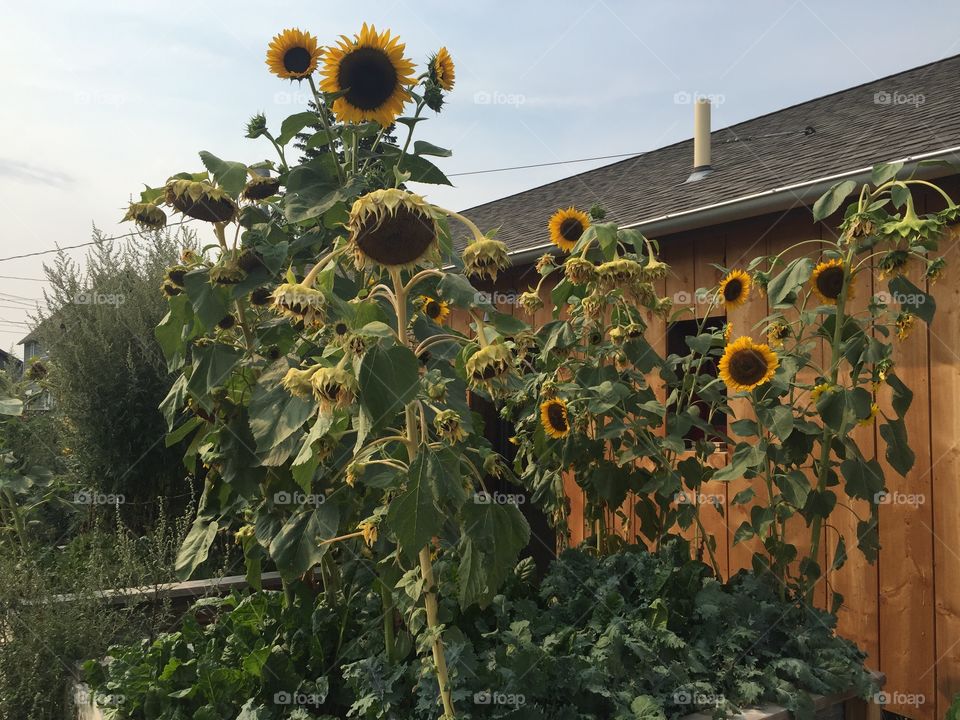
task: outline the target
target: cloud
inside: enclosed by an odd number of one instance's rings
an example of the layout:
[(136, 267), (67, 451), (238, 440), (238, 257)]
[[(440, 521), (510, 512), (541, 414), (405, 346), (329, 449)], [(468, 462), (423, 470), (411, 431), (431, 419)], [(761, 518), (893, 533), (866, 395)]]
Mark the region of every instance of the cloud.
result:
[(4, 177), (59, 188), (64, 188), (74, 184), (74, 178), (66, 173), (18, 161), (0, 158), (0, 180)]

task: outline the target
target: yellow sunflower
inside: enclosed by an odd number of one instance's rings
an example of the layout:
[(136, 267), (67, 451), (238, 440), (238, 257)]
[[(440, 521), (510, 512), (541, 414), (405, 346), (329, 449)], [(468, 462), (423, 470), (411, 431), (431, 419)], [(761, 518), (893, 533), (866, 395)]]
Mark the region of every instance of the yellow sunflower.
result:
[(719, 293), (722, 298), (727, 309), (732, 309), (743, 305), (749, 298), (752, 282), (750, 277), (746, 272), (736, 269), (731, 271), (724, 277), (719, 286)]
[(430, 78), (439, 86), (444, 90), (448, 92), (452, 91), (455, 83), (455, 67), (451, 55), (445, 47), (441, 47), (433, 57), (429, 60), (429, 68)]
[(353, 204), (347, 225), (358, 268), (363, 268), (368, 261), (389, 267), (414, 265), (436, 249), (438, 243), (437, 210), (420, 196), (400, 189), (391, 188), (373, 191), (357, 199)]
[(810, 400), (815, 404), (824, 393), (832, 392), (835, 387), (828, 383), (820, 383), (813, 387), (810, 393)]
[(540, 406), (540, 412), (541, 422), (546, 433), (550, 437), (559, 439), (568, 435), (570, 431), (568, 412), (566, 402), (560, 399), (555, 398), (544, 401)]
[(426, 296), (420, 297), (420, 305), (422, 313), (438, 324), (442, 324), (449, 315), (450, 311), (449, 304), (441, 300)]
[(590, 225), (590, 219), (587, 214), (571, 206), (566, 209), (557, 210), (550, 219), (548, 225), (551, 242), (567, 253), (574, 248), (577, 242)]
[(315, 37), (309, 33), (295, 28), (285, 30), (273, 38), (268, 47), (266, 62), (271, 72), (281, 78), (288, 79), (301, 79), (310, 75), (315, 71), (322, 52)]
[(858, 419), (857, 424), (862, 427), (870, 426), (873, 423), (879, 412), (879, 408), (878, 404), (874, 402), (875, 403), (871, 403), (870, 410), (870, 414), (865, 418)]
[(326, 54), (320, 86), (325, 92), (342, 94), (334, 101), (333, 112), (340, 121), (351, 122), (374, 121), (385, 127), (393, 123), (402, 111), (404, 105), (410, 98), (409, 87), (416, 83), (413, 63), (403, 55), (405, 45), (389, 32), (379, 33), (365, 22), (360, 32), (352, 40), (343, 35), (338, 45), (329, 49)]
[(755, 343), (749, 336), (744, 336), (727, 345), (719, 364), (720, 379), (734, 392), (749, 391), (767, 382), (772, 378), (779, 363), (777, 356), (767, 344)]
[[(839, 259), (831, 259), (818, 264), (813, 271), (810, 281), (812, 290), (825, 304), (835, 304), (841, 293), (846, 272), (843, 261)], [(848, 284), (848, 299), (853, 297), (854, 286), (851, 280)]]

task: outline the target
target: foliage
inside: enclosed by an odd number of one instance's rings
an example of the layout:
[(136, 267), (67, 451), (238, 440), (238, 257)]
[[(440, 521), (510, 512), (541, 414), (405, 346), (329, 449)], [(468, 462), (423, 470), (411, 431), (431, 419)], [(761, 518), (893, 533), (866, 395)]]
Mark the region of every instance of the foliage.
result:
[[(573, 550), (561, 555), (538, 588), (529, 578), (529, 564), (520, 564), (488, 607), (463, 610), (452, 599), (443, 603), (455, 699), (463, 718), (621, 719), (679, 717), (699, 710), (728, 712), (741, 705), (769, 701), (785, 704), (801, 719), (813, 716), (809, 693), (827, 694), (852, 688), (866, 697), (872, 690), (859, 650), (833, 634), (833, 619), (826, 613), (780, 599), (776, 584), (745, 574), (723, 585), (679, 543), (669, 544), (658, 556), (634, 547), (601, 559)], [(254, 717), (263, 720), (285, 717), (432, 720), (438, 703), (424, 666), (409, 645), (393, 662), (385, 657), (376, 631), (380, 599), (369, 588), (370, 567), (358, 568), (345, 584), (343, 610), (329, 604), (326, 595), (285, 605), (278, 593), (258, 593), (199, 603), (180, 629), (155, 640), (113, 649), (110, 663), (87, 663), (88, 677), (120, 718), (170, 720), (182, 718)], [(456, 583), (457, 563), (441, 561), (436, 565), (442, 584)], [(220, 616), (212, 625), (201, 624), (213, 611)]]
[(38, 325), (48, 372), (39, 382), (54, 400), (51, 415), (57, 423), (60, 446), (52, 446), (49, 436), (32, 436), (33, 445), (47, 449), (51, 457), (42, 463), (63, 462), (79, 490), (124, 496), (122, 507), (127, 521), (142, 529), (155, 519), (156, 496), (166, 497), (175, 512), (186, 505), (189, 489), (178, 466), (182, 450), (157, 442), (165, 433), (164, 420), (156, 408), (165, 395), (172, 380), (161, 351), (153, 337), (153, 329), (166, 311), (166, 304), (158, 292), (167, 266), (177, 260), (183, 247), (192, 247), (194, 234), (185, 229), (178, 232), (149, 232), (124, 246), (104, 241), (100, 232), (83, 268), (61, 254), (52, 265), (44, 266), (51, 288), (46, 294), (48, 306)]
[[(636, 539), (618, 537), (611, 520), (633, 494), (643, 538), (656, 544), (666, 533), (688, 530), (699, 538), (698, 554), (713, 558), (717, 539), (705, 531), (701, 513), (725, 510), (702, 502), (704, 482), (728, 482), (732, 504), (745, 506), (750, 516), (735, 529), (734, 543), (757, 537), (763, 548), (753, 555), (754, 570), (773, 573), (784, 585), (808, 593), (824, 574), (820, 546), (829, 527), (835, 543), (828, 563), (836, 570), (854, 545), (872, 562), (878, 549), (877, 512), (886, 487), (880, 459), (858, 446), (854, 429), (877, 421), (883, 456), (893, 470), (904, 476), (914, 464), (904, 419), (913, 395), (893, 366), (893, 350), (917, 320), (931, 322), (936, 303), (922, 287), (940, 277), (946, 262), (935, 254), (945, 229), (960, 213), (953, 200), (933, 184), (902, 176), (902, 165), (880, 165), (843, 215), (837, 239), (806, 240), (776, 255), (750, 259), (744, 268), (719, 268), (726, 274), (718, 287), (699, 290), (697, 333), (686, 338), (688, 353), (659, 357), (648, 338), (650, 312), (668, 313), (672, 303), (657, 292), (667, 268), (656, 260), (654, 246), (636, 231), (605, 223), (590, 224), (575, 243), (554, 238), (570, 254), (559, 263), (546, 256), (540, 263), (541, 285), (523, 297), (530, 309), (541, 303), (546, 279), (559, 276), (551, 297), (555, 320), (538, 331), (532, 369), (512, 402), (519, 420), (517, 468), (538, 499), (551, 507), (558, 522), (564, 518), (563, 473), (569, 471), (584, 490), (595, 542), (601, 551)], [(755, 327), (710, 326), (708, 319), (753, 301), (772, 307)], [(813, 207), (818, 222), (836, 213), (856, 187), (847, 181), (828, 191)], [(930, 189), (941, 194), (945, 209), (920, 217), (915, 213), (913, 192)], [(845, 536), (827, 521), (837, 508), (858, 517), (856, 537)], [(559, 432), (545, 426), (544, 403), (560, 404), (572, 421)], [(851, 302), (857, 285), (869, 287), (874, 276), (889, 286), (858, 308)], [(809, 528), (810, 542), (804, 555), (790, 539), (799, 523)], [(718, 442), (727, 444), (729, 463), (719, 470), (710, 462)], [(879, 396), (889, 397), (892, 412), (879, 410)], [(558, 212), (558, 219), (577, 217), (574, 209)], [(750, 338), (749, 332), (763, 333), (767, 343)]]

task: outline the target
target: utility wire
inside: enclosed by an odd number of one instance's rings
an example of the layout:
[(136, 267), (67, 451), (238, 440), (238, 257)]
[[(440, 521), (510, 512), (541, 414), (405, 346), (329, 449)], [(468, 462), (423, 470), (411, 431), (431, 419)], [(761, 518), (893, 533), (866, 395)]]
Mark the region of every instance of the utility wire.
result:
[(0, 279), (16, 280), (23, 281), (49, 282), (46, 278), (37, 278), (17, 276), (12, 276), (0, 275)]
[[(142, 236), (143, 233), (139, 231), (129, 233), (110, 237), (104, 237), (91, 241), (74, 245), (62, 246), (57, 248), (0, 258), (0, 262), (21, 259), (43, 255), (60, 252), (66, 250), (75, 249), (122, 239), (137, 236)], [(181, 222), (168, 223), (166, 227), (182, 225), (189, 223), (189, 219)]]

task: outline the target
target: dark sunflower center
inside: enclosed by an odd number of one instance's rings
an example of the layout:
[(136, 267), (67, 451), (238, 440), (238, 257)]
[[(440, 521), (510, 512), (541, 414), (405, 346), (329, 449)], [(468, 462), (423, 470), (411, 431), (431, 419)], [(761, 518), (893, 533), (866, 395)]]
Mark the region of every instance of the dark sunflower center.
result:
[(284, 67), (288, 72), (295, 73), (305, 73), (310, 66), (312, 58), (311, 54), (306, 48), (300, 47), (293, 47), (284, 54), (283, 61)]
[(439, 303), (433, 300), (429, 300), (425, 305), (425, 311), (428, 317), (432, 319), (438, 318), (441, 313), (441, 307)]
[(547, 408), (547, 416), (552, 429), (559, 432), (566, 432), (568, 428), (567, 416), (564, 407), (558, 403), (551, 403)]
[(398, 85), (397, 73), (389, 57), (380, 49), (366, 47), (358, 49), (346, 55), (341, 61), (337, 78), (339, 86), (346, 90), (344, 97), (352, 105), (363, 110), (376, 110), (394, 93)]
[(837, 266), (832, 266), (825, 269), (819, 273), (816, 279), (816, 287), (824, 297), (831, 299), (837, 299), (840, 295), (842, 288), (845, 274), (842, 267)]
[(355, 241), (361, 252), (380, 264), (390, 266), (408, 264), (421, 258), (435, 240), (435, 227), (432, 219), (404, 206), (400, 206), (393, 215), (385, 215), (380, 223), (372, 215), (358, 232)]
[(566, 241), (575, 242), (580, 238), (584, 231), (584, 228), (581, 222), (575, 218), (567, 218), (560, 224), (560, 234)]
[(324, 399), (332, 401), (337, 399), (341, 389), (338, 383), (326, 383), (321, 385), (319, 389), (321, 395)]
[(338, 323), (335, 327), (335, 331), (338, 336), (342, 336), (346, 334), (348, 329), (346, 323)]
[(732, 302), (739, 299), (743, 290), (743, 283), (741, 279), (737, 278), (732, 278), (725, 284), (723, 292), (725, 301)]
[(751, 349), (744, 349), (736, 351), (731, 357), (729, 364), (729, 371), (732, 378), (741, 385), (752, 385), (758, 383), (765, 375), (768, 369), (763, 354)]

